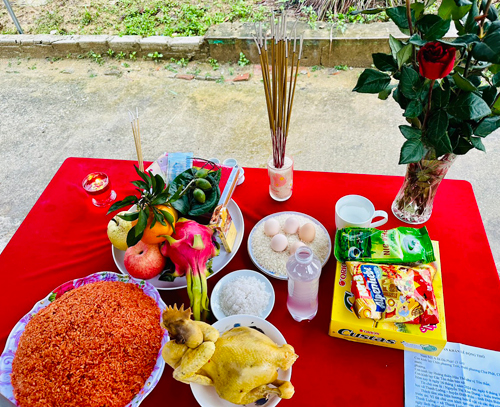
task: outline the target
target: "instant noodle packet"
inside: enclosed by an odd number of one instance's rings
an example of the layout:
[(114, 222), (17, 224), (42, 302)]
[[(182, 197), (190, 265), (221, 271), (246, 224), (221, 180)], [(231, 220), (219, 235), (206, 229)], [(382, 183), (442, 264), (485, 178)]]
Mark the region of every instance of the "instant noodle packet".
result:
[(369, 318), (386, 322), (393, 322), (426, 325), (439, 323), (439, 317), (436, 300), (433, 289), (432, 281), (436, 272), (435, 266), (430, 264), (414, 267), (410, 267), (402, 265), (388, 265), (353, 262), (346, 262), (347, 269), (352, 277), (352, 285), (351, 290), (354, 297), (353, 309), (358, 318)]
[[(446, 344), (447, 340), (446, 325), (441, 271), (439, 257), (439, 246), (437, 242), (433, 242), (434, 251), (437, 261), (428, 266), (421, 266), (432, 274), (436, 269), (432, 284), (440, 322), (436, 324), (428, 323), (424, 324), (425, 318), (420, 317), (420, 323), (397, 322), (391, 319), (388, 323), (386, 319), (375, 320), (368, 318), (358, 318), (354, 311), (354, 305), (355, 299), (353, 294), (354, 284), (351, 274), (347, 269), (346, 263), (337, 262), (334, 286), (329, 335), (335, 338), (420, 353), (434, 356), (438, 356)], [(386, 303), (386, 309), (382, 316), (387, 316), (390, 312), (392, 300), (396, 306), (395, 296), (384, 296)], [(395, 283), (392, 288), (384, 286), (383, 279), (379, 285), (387, 291), (398, 290)], [(406, 278), (405, 271), (400, 269), (402, 279)], [(418, 273), (426, 280), (425, 271)], [(371, 266), (380, 268), (379, 264)], [(417, 292), (421, 288), (417, 287)], [(403, 309), (403, 314), (407, 313)]]
[(425, 227), (419, 229), (406, 227), (400, 227), (384, 231), (372, 228), (346, 228), (337, 230), (335, 238), (335, 246), (334, 253), (337, 260), (341, 262), (350, 261), (357, 261), (373, 263), (393, 264), (410, 263), (430, 263), (436, 260), (431, 240)]

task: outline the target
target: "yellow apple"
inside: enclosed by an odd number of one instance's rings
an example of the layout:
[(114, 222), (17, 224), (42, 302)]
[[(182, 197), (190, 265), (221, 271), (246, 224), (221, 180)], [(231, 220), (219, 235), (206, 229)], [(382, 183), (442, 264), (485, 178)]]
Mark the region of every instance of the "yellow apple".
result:
[(109, 221), (107, 228), (107, 234), (109, 239), (113, 246), (120, 250), (126, 251), (128, 247), (127, 242), (127, 235), (129, 231), (133, 226), (133, 224), (131, 221), (127, 221), (119, 217), (118, 215), (123, 215), (129, 212), (126, 211), (120, 212)]

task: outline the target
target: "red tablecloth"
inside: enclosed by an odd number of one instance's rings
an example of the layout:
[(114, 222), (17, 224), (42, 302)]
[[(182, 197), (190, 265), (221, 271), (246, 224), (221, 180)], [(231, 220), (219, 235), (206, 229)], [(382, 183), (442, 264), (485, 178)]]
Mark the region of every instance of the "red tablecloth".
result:
[[(0, 267), (2, 291), (0, 313), (0, 350), (4, 347), (7, 336), (17, 321), (31, 309), (35, 302), (66, 281), (104, 270), (118, 271), (114, 263), (106, 233), (106, 227), (110, 216), (105, 216), (107, 209), (94, 207), (81, 186), (81, 181), (88, 172), (102, 170), (108, 174), (120, 200), (134, 191), (130, 181), (137, 178), (131, 161), (71, 158), (65, 161), (0, 256)], [(403, 351), (346, 341), (328, 336), (335, 269), (334, 255), (324, 268), (320, 283), (320, 304), (318, 314), (312, 322), (296, 323), (286, 309), (286, 281), (271, 279), (276, 293), (275, 307), (268, 320), (278, 328), (300, 356), (293, 368), (292, 381), (297, 391), (291, 400), (282, 402), (284, 406), (322, 406), (339, 405), (376, 406), (402, 406), (404, 402)], [(440, 241), (445, 305), (449, 341), (500, 351), (500, 308), (496, 300), (500, 295), (500, 283), (471, 185), (465, 181), (445, 180), (440, 187), (431, 219), (426, 224), (432, 239)], [(402, 177), (295, 171), (294, 176), (294, 190), (292, 198), (281, 204), (269, 198), (267, 171), (249, 168), (245, 171), (246, 181), (237, 188), (233, 197), (243, 212), (245, 223), (245, 234), (240, 250), (226, 268), (208, 280), (210, 291), (221, 277), (232, 271), (245, 268), (254, 269), (246, 248), (248, 235), (254, 225), (264, 216), (277, 212), (291, 210), (306, 213), (323, 223), (332, 236), (335, 230), (334, 204), (345, 194), (361, 194), (372, 200), (376, 208), (384, 210), (391, 214), (385, 228), (403, 226), (391, 213), (390, 206), (402, 183)], [(170, 367), (166, 366), (162, 379), (144, 403), (144, 407), (174, 404), (178, 407), (197, 405), (189, 386), (173, 380)], [(160, 292), (166, 304), (188, 302), (186, 290)]]

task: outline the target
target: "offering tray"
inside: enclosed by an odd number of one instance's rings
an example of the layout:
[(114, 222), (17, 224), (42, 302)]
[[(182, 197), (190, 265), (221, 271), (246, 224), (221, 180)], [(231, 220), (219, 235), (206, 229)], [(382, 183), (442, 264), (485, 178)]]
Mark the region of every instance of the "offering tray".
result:
[[(213, 273), (208, 276), (207, 279), (214, 275), (224, 268), (236, 254), (241, 244), (244, 233), (244, 222), (242, 212), (234, 200), (230, 200), (227, 206), (230, 215), (237, 230), (237, 233), (233, 249), (230, 253), (226, 251), (222, 244), (221, 246), (219, 255), (213, 259), (212, 267)], [(173, 290), (187, 287), (186, 277), (178, 277), (172, 282), (159, 280), (160, 275), (146, 281), (151, 284), (159, 290)], [(129, 275), (124, 265), (125, 251), (120, 250), (112, 246), (112, 252), (114, 261), (120, 272), (125, 275)]]

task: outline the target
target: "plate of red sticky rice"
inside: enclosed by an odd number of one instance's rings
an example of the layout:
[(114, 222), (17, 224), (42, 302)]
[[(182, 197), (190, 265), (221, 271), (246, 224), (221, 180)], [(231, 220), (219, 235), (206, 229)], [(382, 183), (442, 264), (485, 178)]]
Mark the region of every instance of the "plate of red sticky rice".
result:
[(161, 354), (162, 347), (169, 339), (167, 331), (160, 326), (161, 316), (166, 307), (155, 287), (144, 281), (135, 280), (127, 276), (111, 272), (101, 272), (62, 284), (38, 303), (16, 325), (10, 334), (0, 360), (0, 393), (18, 406), (100, 406), (127, 407), (138, 406), (157, 384), (163, 372), (165, 364)]

